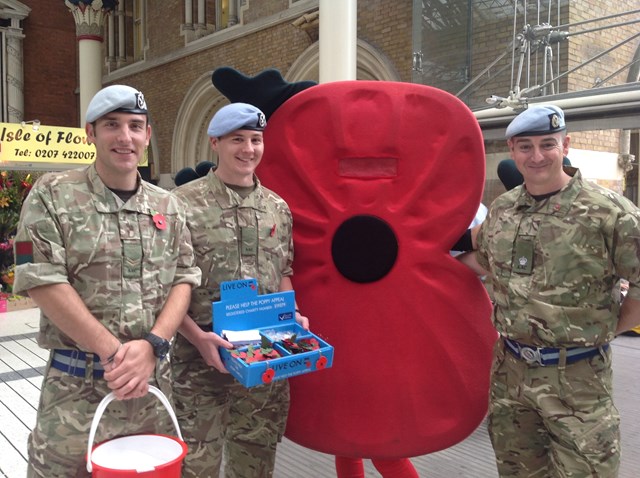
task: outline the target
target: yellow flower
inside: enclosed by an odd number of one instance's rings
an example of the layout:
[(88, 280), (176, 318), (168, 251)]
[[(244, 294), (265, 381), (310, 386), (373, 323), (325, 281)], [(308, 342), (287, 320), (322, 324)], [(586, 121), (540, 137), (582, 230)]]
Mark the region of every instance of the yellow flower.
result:
[(9, 198), (2, 196), (4, 197), (0, 197), (0, 206), (1, 208), (5, 208), (9, 206), (10, 204)]

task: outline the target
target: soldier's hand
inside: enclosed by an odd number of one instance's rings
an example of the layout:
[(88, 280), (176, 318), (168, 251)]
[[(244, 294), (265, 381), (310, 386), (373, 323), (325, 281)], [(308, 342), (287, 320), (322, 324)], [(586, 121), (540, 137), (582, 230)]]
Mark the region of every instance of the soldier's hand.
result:
[(194, 344), (199, 351), (206, 364), (213, 367), (222, 373), (229, 373), (223, 363), (218, 350), (218, 346), (228, 349), (233, 349), (233, 344), (225, 340), (217, 334), (213, 332), (204, 332), (198, 336), (198, 338)]
[(148, 384), (149, 379), (153, 374), (157, 360), (149, 343), (144, 340), (134, 340), (126, 343), (122, 346), (111, 365), (106, 367), (104, 377), (117, 399), (123, 400), (141, 397), (147, 394), (149, 389)]

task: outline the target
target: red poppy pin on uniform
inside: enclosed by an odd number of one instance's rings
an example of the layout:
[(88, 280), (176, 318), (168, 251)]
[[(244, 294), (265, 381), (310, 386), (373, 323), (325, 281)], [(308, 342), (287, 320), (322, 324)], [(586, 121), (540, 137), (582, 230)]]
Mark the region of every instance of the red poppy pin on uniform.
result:
[(155, 213), (152, 217), (153, 220), (156, 228), (160, 230), (165, 230), (167, 226), (166, 220), (164, 216), (165, 215), (163, 215), (159, 213)]

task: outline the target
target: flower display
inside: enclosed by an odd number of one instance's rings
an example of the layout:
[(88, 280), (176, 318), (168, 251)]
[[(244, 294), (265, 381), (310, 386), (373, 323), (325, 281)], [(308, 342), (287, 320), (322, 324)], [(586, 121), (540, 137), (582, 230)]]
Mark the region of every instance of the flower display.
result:
[(33, 177), (31, 173), (16, 171), (0, 171), (0, 283), (3, 292), (11, 292), (14, 278), (14, 268), (13, 239), (15, 235), (20, 215), (22, 204), (31, 189), (33, 182)]

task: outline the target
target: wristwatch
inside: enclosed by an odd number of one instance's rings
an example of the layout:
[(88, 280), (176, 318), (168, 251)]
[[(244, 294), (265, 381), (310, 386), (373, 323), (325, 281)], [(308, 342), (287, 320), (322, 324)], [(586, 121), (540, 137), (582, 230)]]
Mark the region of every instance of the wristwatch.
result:
[(148, 333), (142, 338), (147, 341), (152, 345), (154, 354), (158, 359), (164, 359), (168, 353), (170, 349), (170, 342), (167, 340), (152, 333)]

